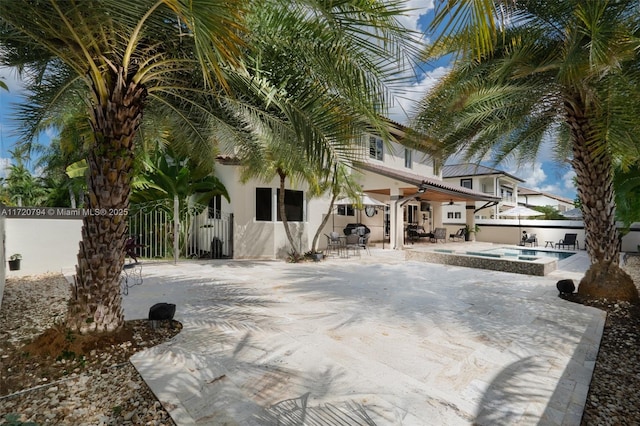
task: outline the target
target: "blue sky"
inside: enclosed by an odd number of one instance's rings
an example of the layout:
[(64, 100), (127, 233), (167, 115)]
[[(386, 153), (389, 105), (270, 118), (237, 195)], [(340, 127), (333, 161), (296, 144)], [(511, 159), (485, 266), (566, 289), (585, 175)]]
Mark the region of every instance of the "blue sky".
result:
[[(571, 200), (575, 199), (576, 192), (573, 180), (575, 173), (570, 166), (556, 162), (553, 156), (553, 141), (549, 140), (542, 148), (535, 162), (518, 166), (514, 163), (503, 163), (496, 166), (489, 163), (485, 164), (499, 169), (526, 180), (521, 186), (565, 197)], [(406, 123), (408, 118), (406, 112), (410, 112), (417, 101), (421, 99), (427, 91), (437, 83), (441, 77), (448, 72), (448, 64), (446, 60), (438, 63), (428, 65), (418, 72), (416, 81), (408, 87), (398, 96), (397, 101), (390, 113), (391, 118), (401, 123)], [(423, 33), (430, 23), (433, 17), (433, 0), (410, 0), (408, 5), (415, 10), (405, 21), (406, 26)]]
[[(532, 164), (521, 165), (505, 163), (494, 167), (519, 177), (526, 182), (521, 185), (532, 189), (547, 192), (574, 200), (576, 192), (572, 179), (575, 174), (571, 168), (566, 165), (561, 165), (554, 161), (552, 151), (552, 141), (548, 142), (540, 152), (537, 160)], [(406, 123), (408, 118), (407, 114), (411, 112), (415, 104), (448, 70), (446, 61), (439, 63), (425, 66), (419, 70), (415, 70), (416, 80), (397, 94), (396, 101), (390, 111), (389, 117), (401, 123)], [(10, 92), (0, 90), (0, 176), (4, 176), (4, 171), (10, 160), (9, 152), (15, 142), (15, 126), (12, 122), (11, 116), (15, 108), (13, 104), (20, 102), (21, 88), (14, 72), (6, 69), (0, 69), (0, 75), (10, 87)], [(407, 3), (413, 12), (405, 17), (404, 24), (409, 28), (422, 32), (426, 29), (433, 15), (433, 0), (412, 0)], [(43, 134), (40, 139), (41, 143), (48, 143), (51, 135)]]

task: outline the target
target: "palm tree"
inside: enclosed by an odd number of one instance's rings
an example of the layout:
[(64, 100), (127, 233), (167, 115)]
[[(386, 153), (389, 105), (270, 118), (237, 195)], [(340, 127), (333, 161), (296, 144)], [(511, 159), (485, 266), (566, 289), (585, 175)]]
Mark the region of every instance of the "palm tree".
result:
[[(386, 14), (380, 14), (382, 4), (368, 1), (349, 2), (317, 2), (315, 12), (310, 14), (309, 4), (289, 4), (284, 9), (275, 4), (257, 4), (253, 14), (262, 18), (250, 21), (252, 36), (246, 44), (252, 46), (247, 55), (246, 64), (252, 83), (246, 87), (254, 90), (242, 95), (253, 108), (240, 110), (240, 115), (268, 111), (273, 118), (262, 123), (258, 137), (241, 140), (238, 154), (243, 164), (243, 180), (255, 177), (269, 181), (275, 177), (279, 179), (279, 214), (294, 258), (300, 255), (289, 225), (285, 207), (285, 186), (287, 179), (294, 182), (303, 181), (309, 184), (311, 195), (320, 182), (335, 165), (355, 160), (359, 151), (358, 141), (363, 132), (373, 129), (384, 135), (388, 135), (388, 123), (381, 118), (389, 91), (387, 85), (397, 70), (392, 64), (410, 54), (404, 51), (407, 30), (395, 21), (401, 2), (385, 2)], [(274, 103), (271, 98), (277, 93), (282, 102)], [(279, 26), (267, 24), (276, 16)], [(364, 34), (358, 20), (369, 29)]]
[(349, 168), (344, 164), (336, 164), (331, 172), (326, 174), (326, 185), (318, 185), (318, 195), (329, 192), (331, 198), (325, 215), (314, 235), (311, 246), (311, 251), (316, 252), (318, 245), (318, 241), (321, 232), (324, 228), (333, 212), (335, 201), (341, 196), (346, 196), (355, 200), (361, 198), (358, 196), (362, 193), (360, 185), (354, 180), (354, 170)]
[[(242, 1), (212, 2), (203, 0), (186, 3), (170, 0), (140, 0), (135, 2), (103, 1), (51, 1), (0, 2), (0, 42), (2, 46), (1, 63), (30, 71), (28, 83), (31, 89), (30, 103), (22, 108), (21, 119), (41, 123), (64, 98), (76, 96), (89, 104), (86, 114), (91, 125), (93, 138), (87, 160), (89, 167), (86, 207), (94, 211), (105, 211), (107, 215), (91, 215), (84, 218), (74, 289), (67, 317), (67, 326), (80, 332), (116, 330), (124, 323), (118, 282), (124, 259), (124, 246), (126, 234), (126, 216), (109, 214), (128, 208), (136, 134), (146, 107), (163, 109), (169, 117), (189, 117), (189, 109), (201, 108), (191, 100), (204, 96), (204, 89), (224, 88), (226, 84), (221, 65), (238, 65), (244, 8)], [(192, 126), (192, 133), (205, 130)], [(33, 136), (32, 126), (24, 136)]]
[(43, 184), (41, 179), (36, 177), (30, 172), (25, 164), (25, 155), (19, 148), (11, 152), (14, 163), (9, 168), (7, 177), (3, 179), (8, 198), (10, 205), (19, 206), (42, 206), (47, 197), (47, 190)]
[[(379, 110), (367, 108), (374, 102), (380, 107), (381, 77), (388, 74), (396, 56), (403, 53), (396, 42), (407, 35), (396, 21), (403, 11), (396, 2), (353, 0), (348, 2), (263, 0), (257, 1), (236, 0), (221, 2), (210, 0), (138, 0), (130, 3), (117, 0), (27, 0), (20, 2), (0, 2), (0, 64), (30, 71), (27, 83), (32, 93), (18, 113), (25, 124), (24, 139), (30, 141), (41, 128), (37, 127), (73, 98), (85, 101), (92, 132), (89, 143), (86, 207), (94, 211), (122, 211), (128, 208), (135, 150), (144, 112), (166, 118), (178, 140), (187, 141), (205, 155), (220, 141), (242, 141), (266, 128), (274, 134), (296, 134), (296, 138), (281, 138), (302, 146), (309, 158), (325, 156), (332, 140), (326, 126), (320, 126), (321, 108), (314, 108), (315, 118), (302, 106), (307, 100), (328, 99), (325, 93), (339, 94), (332, 99), (340, 106), (342, 98), (370, 99), (355, 110), (369, 118)], [(118, 281), (124, 260), (126, 217), (116, 215), (85, 216), (74, 289), (66, 325), (81, 332), (115, 330), (124, 323)], [(304, 49), (309, 71), (318, 76), (332, 69), (331, 77), (321, 80), (327, 84), (308, 86), (309, 98), (292, 98), (282, 86), (282, 77), (272, 83), (268, 74), (260, 73), (259, 50), (252, 49), (251, 42), (261, 39), (262, 32), (275, 41), (280, 34), (294, 40), (299, 33), (307, 43), (285, 47), (294, 51)], [(323, 36), (310, 45), (315, 30)], [(285, 121), (265, 105), (285, 114)], [(334, 127), (334, 134), (344, 134), (343, 127)], [(245, 94), (262, 100), (247, 102)], [(353, 67), (352, 63), (366, 64), (364, 68)], [(294, 69), (289, 79), (294, 82), (296, 73)], [(324, 103), (325, 111), (333, 105)]]
[(429, 60), (451, 54), (456, 55), (452, 70), (422, 102), (415, 118), (415, 127), (439, 141), (431, 148), (445, 156), (463, 152), (467, 159), (481, 159), (491, 155), (496, 162), (514, 156), (523, 161), (534, 159), (543, 141), (553, 135), (560, 158), (570, 153), (570, 161), (577, 175), (577, 191), (581, 200), (586, 233), (586, 245), (592, 264), (579, 287), (579, 294), (638, 301), (638, 292), (630, 277), (619, 268), (619, 249), (613, 185), (613, 164), (638, 161), (623, 153), (637, 150), (640, 134), (636, 117), (640, 111), (638, 81), (640, 74), (638, 51), (638, 30), (640, 22), (636, 1), (516, 1), (463, 0), (442, 2), (432, 28), (444, 24), (445, 32), (425, 50), (425, 59)]

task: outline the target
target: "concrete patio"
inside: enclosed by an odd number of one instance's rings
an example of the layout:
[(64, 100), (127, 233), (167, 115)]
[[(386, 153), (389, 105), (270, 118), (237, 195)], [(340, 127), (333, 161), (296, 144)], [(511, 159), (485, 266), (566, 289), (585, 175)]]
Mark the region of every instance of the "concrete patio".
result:
[(584, 251), (570, 261), (560, 261), (559, 269), (545, 278), (404, 260), (404, 251), (372, 249), (372, 256), (329, 259), (319, 263), (292, 264), (264, 261), (218, 261), (144, 265), (144, 284), (131, 288), (124, 301), (126, 319), (146, 318), (151, 305), (158, 302), (177, 303), (176, 317), (185, 327), (171, 342), (136, 354), (131, 360), (178, 425), (471, 425), (579, 425), (606, 315), (598, 310), (558, 299), (555, 283), (560, 278), (579, 278), (587, 264)]

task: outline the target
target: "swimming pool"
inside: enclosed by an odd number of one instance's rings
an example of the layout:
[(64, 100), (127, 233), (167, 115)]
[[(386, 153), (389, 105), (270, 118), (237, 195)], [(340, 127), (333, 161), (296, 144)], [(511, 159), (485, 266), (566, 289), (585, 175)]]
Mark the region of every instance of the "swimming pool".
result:
[(497, 248), (495, 249), (486, 250), (483, 252), (489, 253), (493, 253), (501, 255), (508, 257), (531, 256), (542, 256), (555, 258), (559, 260), (563, 260), (575, 254), (574, 252), (556, 251), (539, 250), (522, 248), (523, 249), (515, 248)]

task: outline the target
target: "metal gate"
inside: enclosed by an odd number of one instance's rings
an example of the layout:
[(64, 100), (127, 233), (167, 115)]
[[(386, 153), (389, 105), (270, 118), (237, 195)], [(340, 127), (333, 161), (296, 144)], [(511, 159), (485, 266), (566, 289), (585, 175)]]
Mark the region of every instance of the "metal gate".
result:
[(131, 206), (128, 218), (129, 236), (135, 238), (140, 256), (144, 258), (158, 259), (199, 258), (233, 258), (233, 214), (211, 209), (207, 205), (191, 204), (186, 206), (182, 205), (175, 200), (161, 200)]

